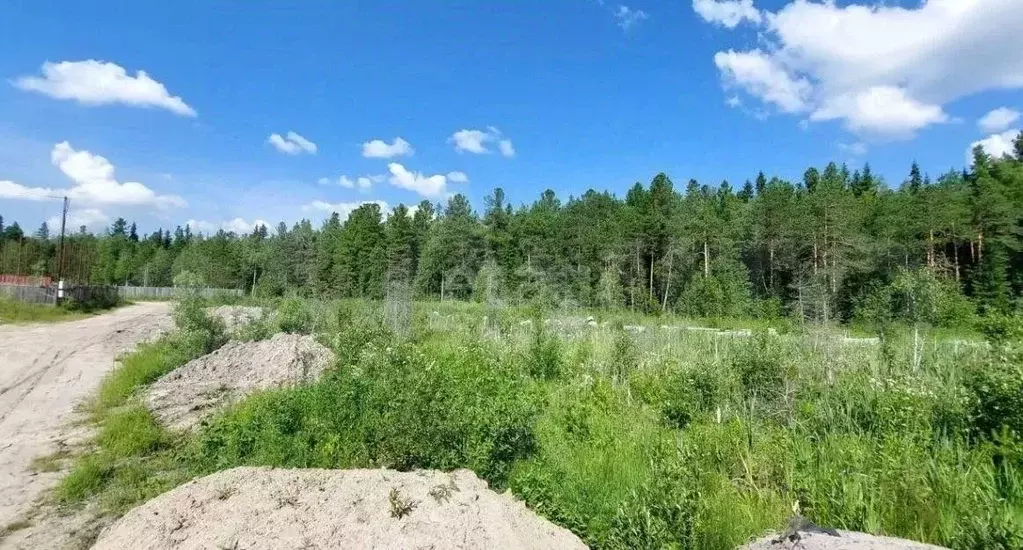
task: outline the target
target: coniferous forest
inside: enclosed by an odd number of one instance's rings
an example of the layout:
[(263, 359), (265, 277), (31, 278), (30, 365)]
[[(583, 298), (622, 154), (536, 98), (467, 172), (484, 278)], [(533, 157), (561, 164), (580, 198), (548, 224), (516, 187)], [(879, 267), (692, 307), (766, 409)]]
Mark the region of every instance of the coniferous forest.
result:
[[(760, 173), (741, 184), (672, 180), (662, 172), (645, 185), (637, 182), (622, 198), (596, 189), (567, 199), (548, 189), (531, 204), (513, 206), (499, 188), (486, 197), (478, 212), (461, 193), (435, 205), (426, 200), (411, 208), (401, 205), (389, 213), (376, 204), (365, 203), (344, 220), (335, 213), (318, 227), (306, 219), (289, 228), (282, 222), (275, 228), (260, 226), (245, 236), (223, 231), (206, 236), (182, 226), (141, 235), (134, 224), (120, 218), (102, 234), (69, 229), (63, 262), (63, 277), (79, 283), (167, 286), (184, 270), (198, 275), (210, 287), (243, 288), (263, 297), (293, 293), (309, 296), (381, 298), (393, 282), (409, 283), (417, 298), (527, 302), (670, 312), (691, 316), (801, 317), (816, 320), (909, 320), (954, 325), (984, 312), (1012, 310), (1023, 287), (1023, 139), (1016, 139), (1014, 156), (994, 159), (977, 148), (971, 167), (930, 177), (913, 162), (903, 181), (885, 181), (865, 165), (856, 169), (833, 163), (807, 169), (800, 181), (788, 181)], [(34, 233), (0, 218), (0, 274), (55, 275), (58, 261), (57, 230), (44, 224)], [(928, 297), (927, 304), (905, 302), (908, 287)]]

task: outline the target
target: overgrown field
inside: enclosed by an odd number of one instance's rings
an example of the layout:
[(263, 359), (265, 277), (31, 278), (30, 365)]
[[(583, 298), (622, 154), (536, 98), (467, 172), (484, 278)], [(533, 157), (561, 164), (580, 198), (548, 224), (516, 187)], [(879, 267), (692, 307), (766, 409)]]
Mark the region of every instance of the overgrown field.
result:
[(132, 355), (105, 383), (95, 409), (100, 431), (94, 451), (83, 457), (59, 489), (59, 499), (69, 505), (96, 498), (107, 513), (121, 512), (193, 476), (240, 465), (306, 467), (471, 468), (498, 489), (510, 489), (540, 514), (571, 529), (594, 548), (731, 548), (786, 522), (796, 501), (803, 513), (821, 525), (904, 537), (959, 548), (1023, 548), (1023, 370), (1013, 318), (986, 327), (991, 343), (889, 326), (880, 340), (848, 338), (834, 330), (809, 327), (719, 331), (689, 329), (682, 320), (615, 315), (537, 311), (455, 303), (402, 305), (361, 302), (309, 302), (291, 298), (275, 304), (276, 313), (245, 328), (236, 338), (261, 339), (280, 331), (312, 333), (337, 354), (337, 366), (315, 385), (260, 393), (221, 413), (194, 434), (168, 433), (132, 397), (160, 375), (224, 342), (223, 329), (192, 302), (179, 308), (179, 332)]

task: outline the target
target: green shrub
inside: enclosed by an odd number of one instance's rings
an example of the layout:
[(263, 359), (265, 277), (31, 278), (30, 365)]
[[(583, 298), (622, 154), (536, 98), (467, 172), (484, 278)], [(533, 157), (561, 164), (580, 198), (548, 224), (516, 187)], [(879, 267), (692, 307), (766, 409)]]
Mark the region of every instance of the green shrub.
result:
[(971, 393), (971, 415), (973, 428), (978, 435), (985, 437), (1007, 430), (1017, 438), (1023, 438), (1023, 363), (1010, 361), (995, 360), (989, 363), (976, 366), (970, 370), (965, 382), (966, 386)]
[(564, 368), (564, 360), (561, 341), (554, 335), (550, 331), (539, 319), (535, 319), (532, 328), (532, 337), (529, 348), (527, 361), (529, 374), (537, 379), (551, 380), (560, 376)]
[(669, 426), (682, 429), (700, 416), (711, 413), (724, 397), (723, 381), (711, 371), (707, 369), (699, 370), (694, 370), (680, 371), (666, 375), (664, 395), (658, 404), (661, 409), (664, 420)]
[(194, 452), (205, 470), (213, 470), (245, 464), (270, 464), (280, 466), (344, 468), (349, 467), (429, 468), (446, 469), (465, 467), (501, 487), (513, 462), (534, 452), (533, 424), (536, 413), (532, 392), (518, 373), (482, 347), (474, 346), (453, 351), (441, 357), (428, 357), (405, 345), (386, 351), (367, 344), (356, 361), (311, 386), (262, 394), (246, 401), (213, 422), (200, 439)]
[(731, 367), (736, 373), (746, 398), (755, 398), (760, 401), (769, 401), (777, 399), (781, 395), (786, 375), (784, 361), (777, 346), (774, 341), (765, 335), (759, 334), (751, 342), (742, 346), (732, 361)]
[(623, 382), (627, 380), (630, 374), (638, 369), (639, 363), (639, 355), (635, 343), (631, 334), (623, 329), (619, 322), (614, 328), (614, 336), (611, 353), (609, 361), (609, 370), (612, 380), (619, 382)]
[(222, 319), (206, 314), (206, 301), (199, 297), (193, 296), (181, 299), (175, 307), (174, 312), (174, 318), (179, 332), (177, 337), (180, 350), (184, 353), (195, 357), (211, 353), (223, 345), (227, 340), (226, 328)]
[(277, 323), (281, 331), (289, 333), (293, 333), (308, 334), (312, 332), (313, 326), (313, 317), (306, 301), (298, 297), (292, 296), (283, 300), (277, 309)]

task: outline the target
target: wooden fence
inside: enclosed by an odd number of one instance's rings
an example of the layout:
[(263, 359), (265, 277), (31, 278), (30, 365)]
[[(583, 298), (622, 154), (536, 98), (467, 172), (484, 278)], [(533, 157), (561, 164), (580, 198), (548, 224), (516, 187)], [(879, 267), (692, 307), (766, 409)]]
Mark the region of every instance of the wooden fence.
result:
[[(176, 297), (179, 290), (173, 287), (100, 286), (81, 286), (69, 286), (64, 292), (64, 298), (84, 303), (91, 302), (114, 303), (117, 297), (128, 300), (163, 299), (172, 299)], [(18, 285), (0, 285), (0, 298), (29, 303), (56, 305), (57, 290), (56, 286)], [(198, 291), (201, 296), (208, 298), (231, 296), (243, 296), (245, 291), (238, 289), (203, 288)]]
[(51, 305), (55, 304), (56, 299), (57, 289), (53, 287), (43, 287), (32, 285), (0, 285), (0, 298), (3, 298), (21, 302), (37, 304), (47, 304)]
[[(130, 300), (135, 299), (170, 299), (175, 298), (181, 290), (174, 287), (153, 287), (131, 286), (117, 286), (118, 293), (121, 298)], [(230, 296), (244, 296), (244, 291), (240, 289), (230, 289), (204, 288), (197, 291), (201, 296), (208, 298)]]

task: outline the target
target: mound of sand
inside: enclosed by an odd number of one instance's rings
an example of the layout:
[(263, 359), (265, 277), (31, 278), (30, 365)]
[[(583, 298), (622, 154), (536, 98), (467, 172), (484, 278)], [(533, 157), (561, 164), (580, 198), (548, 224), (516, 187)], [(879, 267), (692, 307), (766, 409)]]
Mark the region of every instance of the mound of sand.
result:
[(219, 307), (207, 308), (207, 313), (224, 321), (225, 325), (228, 330), (234, 330), (255, 321), (262, 319), (264, 312), (263, 307), (247, 306), (217, 306)]
[[(795, 548), (802, 550), (940, 550), (943, 548), (935, 546), (908, 540), (847, 531), (838, 531), (839, 537), (818, 533), (800, 533), (801, 538)], [(778, 535), (771, 535), (741, 547), (745, 550), (787, 550), (793, 546), (788, 542), (781, 544), (773, 542)]]
[(330, 364), (333, 356), (331, 351), (319, 344), (310, 336), (278, 333), (268, 340), (253, 342), (230, 342), (211, 354), (196, 359), (162, 377), (151, 386), (146, 396), (147, 405), (161, 421), (172, 428), (187, 429), (194, 427), (204, 417), (219, 408), (257, 390), (286, 386), (314, 379)]
[(540, 518), (509, 494), (497, 495), (471, 471), (459, 470), (449, 474), (435, 471), (399, 472), (384, 470), (294, 470), (259, 468), (237, 468), (201, 478), (166, 493), (133, 510), (101, 534), (93, 550), (179, 550), (221, 548), (258, 549), (310, 548), (323, 549), (586, 549), (585, 545), (573, 534)]

